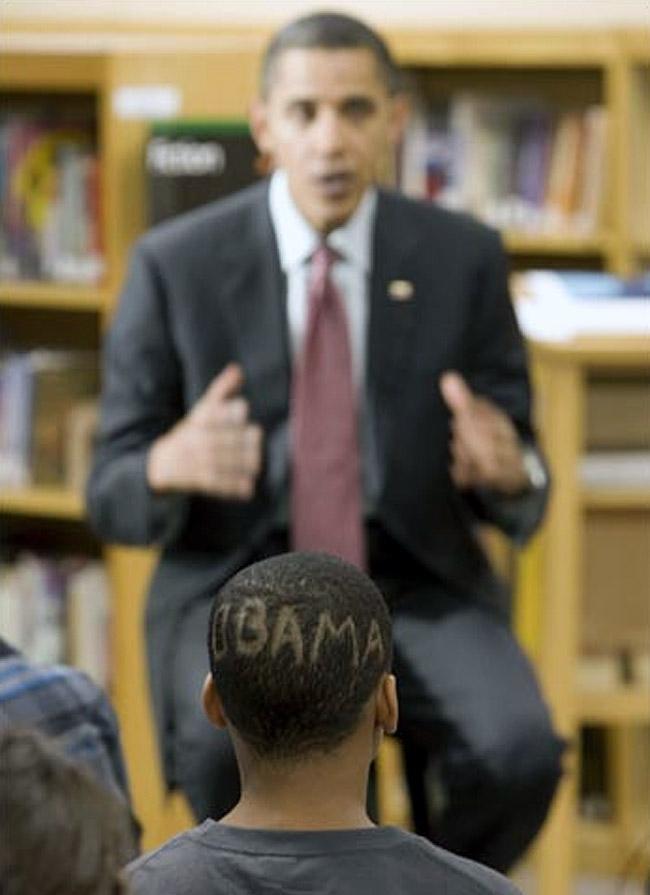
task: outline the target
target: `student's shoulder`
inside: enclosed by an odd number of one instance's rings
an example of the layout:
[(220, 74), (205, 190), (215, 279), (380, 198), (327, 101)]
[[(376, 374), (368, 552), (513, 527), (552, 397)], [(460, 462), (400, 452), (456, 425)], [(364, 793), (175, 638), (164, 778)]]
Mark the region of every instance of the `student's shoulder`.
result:
[(431, 865), (439, 875), (442, 870), (446, 879), (448, 895), (521, 895), (520, 890), (509, 880), (501, 874), (485, 866), (453, 854), (446, 850), (434, 845), (422, 837), (404, 831), (402, 841), (403, 848), (413, 859)]
[(203, 875), (205, 854), (201, 842), (204, 824), (175, 836), (156, 849), (144, 854), (130, 863), (126, 868), (125, 872), (129, 885), (129, 891), (136, 895), (148, 895), (164, 891), (171, 893), (182, 892), (186, 895), (193, 895), (203, 891), (204, 880)]

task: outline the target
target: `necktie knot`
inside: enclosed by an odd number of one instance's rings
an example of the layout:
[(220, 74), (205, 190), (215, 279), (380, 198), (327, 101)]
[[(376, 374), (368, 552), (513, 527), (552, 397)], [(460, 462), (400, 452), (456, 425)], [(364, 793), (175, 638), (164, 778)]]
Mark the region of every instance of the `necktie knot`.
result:
[(311, 256), (311, 265), (312, 279), (317, 282), (326, 278), (330, 274), (333, 263), (340, 258), (340, 255), (325, 242), (321, 242)]

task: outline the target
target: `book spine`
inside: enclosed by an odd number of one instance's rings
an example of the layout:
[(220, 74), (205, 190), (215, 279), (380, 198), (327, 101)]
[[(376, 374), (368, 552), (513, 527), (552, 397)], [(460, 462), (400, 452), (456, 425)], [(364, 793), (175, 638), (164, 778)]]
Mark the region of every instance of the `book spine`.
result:
[(2, 636), (34, 662), (53, 664), (64, 662), (73, 665), (88, 674), (100, 686), (106, 688), (110, 680), (110, 646), (108, 633), (110, 625), (110, 602), (108, 580), (104, 566), (100, 561), (71, 557), (58, 559), (33, 553), (23, 553), (13, 561), (0, 564), (0, 620)]
[(608, 126), (607, 112), (604, 106), (595, 105), (588, 108), (583, 115), (584, 138), (582, 162), (574, 218), (575, 228), (582, 233), (594, 233), (602, 223), (602, 206), (605, 193), (605, 185), (607, 166)]
[(606, 170), (607, 122), (605, 109), (601, 106), (571, 109), (553, 109), (540, 99), (517, 99), (462, 91), (452, 96), (450, 102), (427, 107), (417, 105), (399, 152), (398, 167), (400, 188), (411, 196), (433, 200), (448, 207), (471, 212), (496, 227), (538, 234), (556, 231), (581, 233), (594, 232), (601, 220)]
[(32, 435), (33, 397), (33, 373), (28, 354), (13, 354), (4, 359), (0, 368), (0, 377), (2, 400), (0, 404), (0, 485), (7, 487), (23, 487), (29, 484), (31, 478), (30, 459)]
[(0, 214), (0, 275), (7, 279), (51, 279), (67, 282), (96, 282), (103, 271), (99, 214), (99, 178), (94, 171), (97, 155), (93, 148), (89, 122), (67, 122), (63, 109), (59, 122), (34, 114), (18, 113), (5, 117), (0, 126), (0, 196), (2, 200)]

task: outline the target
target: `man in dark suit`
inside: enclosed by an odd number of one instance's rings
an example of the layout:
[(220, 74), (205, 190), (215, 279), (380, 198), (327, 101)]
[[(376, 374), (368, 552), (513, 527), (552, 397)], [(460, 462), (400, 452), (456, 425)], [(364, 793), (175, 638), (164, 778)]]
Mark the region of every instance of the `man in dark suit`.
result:
[[(417, 828), (451, 849), (504, 870), (521, 854), (543, 822), (559, 776), (562, 746), (555, 736), (532, 672), (501, 614), (502, 590), (475, 537), (478, 520), (490, 520), (521, 542), (534, 530), (543, 512), (548, 483), (529, 422), (530, 398), (524, 350), (510, 304), (503, 252), (497, 234), (469, 218), (415, 202), (375, 186), (380, 165), (400, 135), (404, 114), (394, 64), (383, 42), (362, 24), (343, 15), (309, 15), (281, 30), (268, 47), (262, 70), (262, 91), (250, 117), (255, 138), (276, 168), (271, 180), (157, 228), (137, 244), (118, 313), (108, 339), (100, 436), (88, 493), (90, 515), (100, 535), (117, 542), (160, 544), (164, 550), (149, 593), (147, 628), (152, 688), (168, 781), (181, 784), (198, 816), (225, 814), (237, 798), (238, 785), (231, 745), (202, 719), (195, 695), (205, 674), (202, 645), (213, 589), (248, 562), (297, 546), (330, 550), (330, 542), (304, 544), (296, 530), (296, 483), (304, 454), (296, 439), (296, 376), (314, 362), (305, 345), (313, 334), (307, 304), (315, 256), (326, 239), (332, 288), (347, 323), (351, 380), (357, 407), (355, 436), (360, 470), (354, 483), (341, 457), (308, 476), (312, 486), (309, 500), (316, 519), (332, 518), (331, 494), (359, 490), (362, 558), (392, 607), (402, 716), (401, 729), (412, 755), (428, 756), (421, 775), (436, 798), (415, 811)], [(311, 419), (325, 441), (338, 428), (338, 395), (325, 420)]]

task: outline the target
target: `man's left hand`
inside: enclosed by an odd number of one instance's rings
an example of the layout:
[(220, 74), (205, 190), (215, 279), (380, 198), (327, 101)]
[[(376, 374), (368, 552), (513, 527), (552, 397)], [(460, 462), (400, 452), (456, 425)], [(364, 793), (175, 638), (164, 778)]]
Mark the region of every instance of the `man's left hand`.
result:
[(473, 393), (461, 375), (449, 370), (440, 377), (440, 387), (443, 398), (451, 413), (451, 478), (460, 490), (475, 487), (487, 487), (508, 495), (516, 495), (528, 487), (528, 478), (524, 464), (521, 444), (515, 427), (508, 415), (492, 402)]

